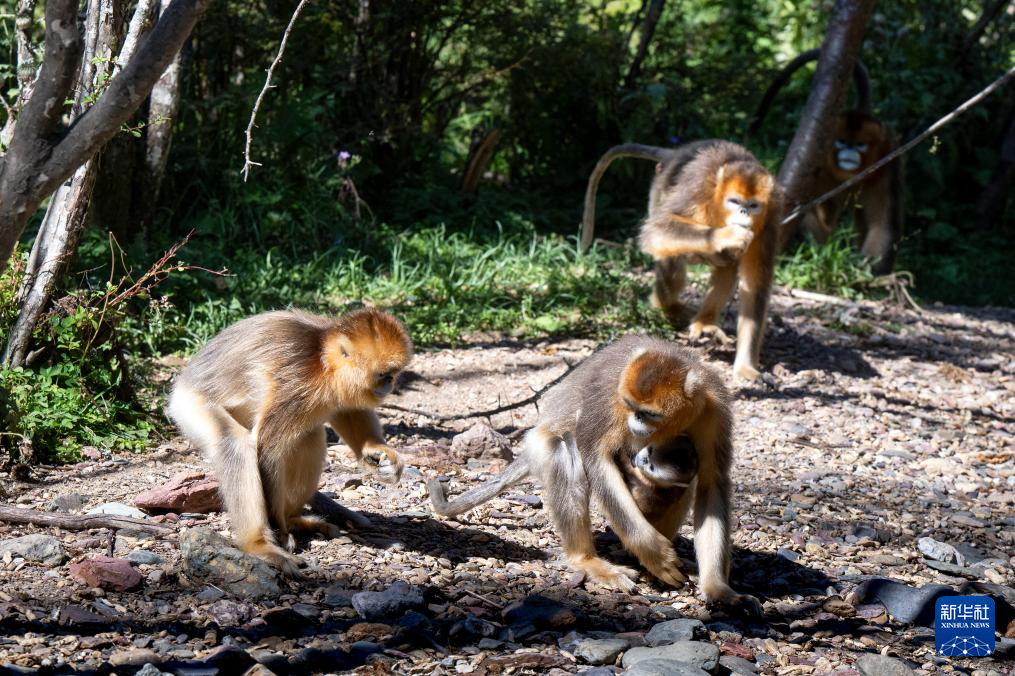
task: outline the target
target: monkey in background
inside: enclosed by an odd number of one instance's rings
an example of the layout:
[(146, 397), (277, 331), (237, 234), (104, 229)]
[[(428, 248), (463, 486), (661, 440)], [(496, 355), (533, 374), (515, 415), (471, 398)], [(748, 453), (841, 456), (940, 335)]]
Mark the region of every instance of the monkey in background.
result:
[[(851, 206), (863, 256), (872, 261), (872, 271), (876, 274), (888, 274), (893, 270), (897, 244), (904, 229), (904, 162), (900, 159), (872, 174), (845, 193), (832, 198), (802, 215), (800, 221), (820, 244), (825, 244), (838, 225), (843, 209)], [(791, 196), (795, 202), (803, 204), (831, 190), (869, 167), (893, 151), (899, 145), (896, 135), (890, 127), (873, 116), (871, 110), (869, 74), (859, 60), (854, 70), (854, 80), (857, 96), (856, 107), (836, 116), (832, 136), (823, 152), (825, 160), (809, 194)], [(747, 130), (746, 137), (750, 138), (757, 134), (777, 94), (795, 72), (804, 65), (820, 58), (820, 49), (812, 49), (800, 54), (778, 72), (762, 98)], [(786, 250), (796, 231), (796, 220), (784, 225), (780, 234), (780, 250)]]
[(751, 382), (760, 376), (760, 355), (774, 271), (778, 229), (782, 214), (782, 196), (771, 174), (744, 147), (728, 141), (709, 140), (690, 143), (672, 149), (636, 144), (615, 145), (602, 156), (590, 177), (585, 200), (581, 244), (584, 251), (593, 241), (596, 193), (601, 176), (615, 158), (628, 157), (657, 161), (656, 173), (650, 189), (648, 213), (640, 228), (639, 247), (655, 260), (655, 281), (650, 301), (674, 321), (681, 321), (684, 309), (679, 296), (686, 282), (686, 262), (704, 262), (712, 266), (710, 288), (688, 331), (692, 339), (710, 335), (724, 342), (727, 338), (719, 325), (720, 316), (739, 278), (740, 295), (734, 376)]
[[(294, 310), (264, 313), (242, 320), (224, 330), (199, 351), (176, 379), (167, 411), (184, 435), (207, 456), (218, 479), (235, 540), (243, 551), (262, 558), (288, 575), (297, 575), (301, 560), (291, 554), (295, 544), (292, 531), (315, 530), (333, 536), (338, 530), (318, 517), (303, 515), (304, 504), (315, 494), (326, 458), (325, 421), (330, 423), (362, 465), (370, 466), (366, 459), (376, 461), (375, 469), (383, 480), (398, 482), (404, 465), (398, 454), (386, 445), (375, 410), (412, 357), (412, 344), (402, 324), (391, 315), (372, 309), (362, 309), (334, 319)], [(280, 547), (271, 528), (276, 528), (287, 549)]]
[(637, 571), (605, 561), (596, 554), (589, 505), (593, 497), (622, 544), (661, 582), (678, 588), (687, 580), (671, 543), (693, 503), (694, 542), (699, 569), (699, 589), (708, 601), (760, 613), (760, 606), (755, 598), (735, 592), (727, 583), (731, 561), (731, 502), (732, 425), (727, 392), (717, 373), (689, 351), (669, 342), (642, 336), (626, 336), (594, 353), (540, 399), (540, 416), (536, 426), (527, 432), (517, 458), (499, 475), (448, 503), (439, 480), (427, 481), (434, 512), (447, 516), (458, 515), (492, 498), (527, 476), (542, 483), (543, 500), (571, 567), (605, 586), (632, 591)]

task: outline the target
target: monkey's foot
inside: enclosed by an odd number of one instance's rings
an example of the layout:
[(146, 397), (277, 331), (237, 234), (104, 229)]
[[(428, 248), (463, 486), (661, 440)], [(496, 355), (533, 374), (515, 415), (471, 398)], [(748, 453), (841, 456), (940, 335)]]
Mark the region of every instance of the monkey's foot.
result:
[(332, 524), (317, 516), (304, 515), (289, 520), (288, 526), (291, 531), (312, 532), (316, 532), (331, 538), (336, 538), (343, 535), (342, 529)]
[(612, 564), (598, 557), (571, 559), (570, 564), (573, 569), (585, 574), (586, 578), (608, 588), (629, 592), (635, 589), (635, 581), (639, 572), (631, 568)]
[(727, 585), (723, 585), (723, 588), (716, 592), (702, 594), (706, 601), (710, 604), (724, 608), (725, 610), (753, 617), (763, 617), (763, 607), (756, 597), (746, 594), (739, 594)]
[[(277, 545), (264, 541), (249, 544), (243, 547), (244, 551), (265, 561), (271, 566), (276, 568), (284, 575), (297, 578), (301, 576), (300, 569), (305, 563), (301, 558), (287, 552)], [(289, 535), (287, 539), (293, 537)]]
[(733, 370), (734, 376), (739, 379), (748, 382), (753, 382), (757, 380), (761, 374), (759, 370), (748, 363), (738, 361), (734, 363)]
[(715, 323), (709, 323), (696, 320), (689, 325), (689, 338), (695, 342), (700, 338), (705, 337), (709, 337), (718, 342), (724, 344), (728, 344), (731, 340), (727, 334)]

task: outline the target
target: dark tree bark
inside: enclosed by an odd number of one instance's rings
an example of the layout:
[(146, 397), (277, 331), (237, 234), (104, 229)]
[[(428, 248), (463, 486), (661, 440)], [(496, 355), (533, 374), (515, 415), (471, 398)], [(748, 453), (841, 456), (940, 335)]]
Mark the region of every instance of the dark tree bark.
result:
[(0, 272), (5, 268), (27, 222), (45, 197), (51, 194), (115, 135), (146, 98), (177, 53), (211, 0), (174, 0), (129, 63), (111, 81), (96, 103), (65, 129), (61, 129), (63, 105), (77, 76), (83, 47), (78, 24), (78, 0), (49, 0), (46, 9), (46, 39), (44, 59), (31, 94), (17, 118), (10, 145), (0, 160)]
[(1001, 144), (998, 163), (989, 182), (979, 197), (976, 208), (978, 225), (980, 229), (987, 230), (995, 228), (1003, 215), (1010, 194), (1015, 184), (1015, 114), (1013, 114)]
[(624, 85), (628, 88), (632, 87), (640, 74), (642, 66), (647, 54), (648, 47), (653, 37), (666, 0), (651, 0), (642, 25), (637, 50), (628, 70)]
[[(792, 205), (803, 195), (810, 194), (825, 161), (821, 151), (831, 142), (832, 128), (835, 116), (842, 107), (868, 22), (876, 0), (837, 0), (830, 17), (811, 91), (801, 117), (801, 121), (779, 172), (779, 181)], [(780, 236), (780, 245), (783, 249), (793, 237), (799, 218), (783, 226)]]

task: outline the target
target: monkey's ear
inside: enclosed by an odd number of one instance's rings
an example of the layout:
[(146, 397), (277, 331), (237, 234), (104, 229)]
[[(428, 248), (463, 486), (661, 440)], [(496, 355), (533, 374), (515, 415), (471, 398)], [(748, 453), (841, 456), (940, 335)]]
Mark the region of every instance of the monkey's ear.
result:
[(705, 384), (702, 376), (697, 369), (692, 368), (686, 373), (684, 388), (685, 395), (689, 398), (694, 398)]
[(719, 168), (716, 174), (716, 183), (721, 184), (724, 178), (726, 165), (724, 164), (719, 166)]
[(771, 194), (773, 190), (775, 185), (773, 176), (770, 174), (765, 174), (761, 181), (760, 186), (761, 190), (766, 194)]
[(336, 339), (336, 346), (340, 351), (342, 357), (347, 358), (352, 354), (353, 350), (352, 342), (349, 337), (343, 334), (339, 334)]

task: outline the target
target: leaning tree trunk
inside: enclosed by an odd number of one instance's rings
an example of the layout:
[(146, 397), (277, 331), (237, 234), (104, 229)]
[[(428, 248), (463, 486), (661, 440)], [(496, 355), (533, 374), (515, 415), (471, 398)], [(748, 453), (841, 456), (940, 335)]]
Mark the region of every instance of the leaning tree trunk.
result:
[(211, 0), (173, 0), (147, 39), (140, 44), (134, 56), (118, 75), (113, 77), (96, 102), (68, 127), (62, 125), (64, 101), (70, 96), (77, 75), (83, 49), (78, 23), (78, 0), (48, 0), (46, 4), (46, 33), (44, 58), (27, 100), (19, 99), (20, 108), (10, 142), (0, 160), (0, 273), (5, 269), (27, 223), (44, 199), (52, 194), (120, 130), (143, 102), (175, 56)]
[[(801, 117), (801, 121), (779, 172), (779, 181), (791, 202), (799, 201), (800, 196), (812, 193), (814, 184), (823, 168), (825, 159), (822, 150), (831, 144), (834, 120), (844, 101), (866, 27), (875, 5), (875, 0), (837, 0), (830, 17), (811, 91)], [(785, 248), (793, 237), (799, 219), (795, 219), (782, 227), (780, 235), (780, 247)]]
[[(2, 365), (6, 367), (25, 366), (29, 361), (31, 341), (34, 330), (49, 304), (53, 293), (75, 251), (85, 225), (88, 208), (97, 175), (97, 158), (92, 158), (77, 169), (69, 180), (58, 188), (52, 199), (35, 240), (18, 294), (20, 309), (3, 354)], [(89, 109), (88, 103), (117, 70), (116, 63), (126, 63), (133, 55), (142, 34), (151, 23), (155, 0), (139, 0), (124, 39), (124, 0), (89, 0), (85, 21), (84, 51), (77, 86), (77, 96), (71, 112), (72, 124)], [(123, 46), (117, 59), (112, 58), (121, 41)]]

